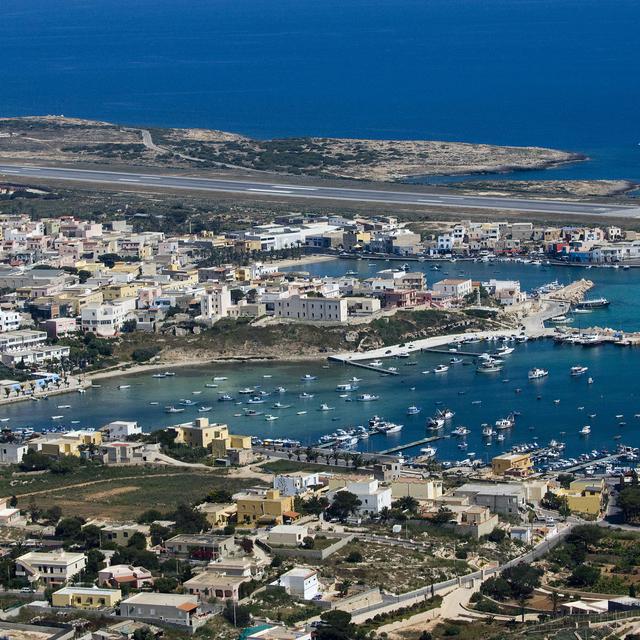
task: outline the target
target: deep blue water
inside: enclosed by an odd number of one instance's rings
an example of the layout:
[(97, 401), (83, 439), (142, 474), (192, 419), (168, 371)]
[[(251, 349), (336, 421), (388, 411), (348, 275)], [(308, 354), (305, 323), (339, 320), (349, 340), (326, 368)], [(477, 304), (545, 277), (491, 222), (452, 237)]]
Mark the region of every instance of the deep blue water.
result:
[(640, 82), (638, 77), (640, 5), (636, 0), (444, 0), (277, 0), (195, 0), (185, 3), (174, 0), (25, 0), (4, 4), (0, 24), (0, 115), (58, 113), (135, 124), (212, 127), (263, 137), (305, 135), (438, 139), (522, 145), (542, 145), (588, 153), (594, 161), (560, 169), (547, 177), (640, 178)]

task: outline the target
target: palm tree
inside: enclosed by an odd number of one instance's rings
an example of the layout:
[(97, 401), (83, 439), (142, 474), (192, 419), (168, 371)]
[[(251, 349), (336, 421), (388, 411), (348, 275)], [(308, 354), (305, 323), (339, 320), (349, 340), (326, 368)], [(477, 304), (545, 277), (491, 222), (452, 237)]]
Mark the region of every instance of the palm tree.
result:
[(556, 615), (559, 602), (560, 602), (560, 595), (557, 590), (551, 590), (547, 596), (547, 600), (548, 599), (552, 606), (552, 611), (554, 616)]
[(305, 450), (305, 454), (306, 460), (311, 463), (314, 459), (315, 455), (314, 451), (312, 447), (308, 446)]
[(332, 458), (332, 454), (330, 453), (325, 453), (324, 456), (327, 465), (329, 465)]
[(301, 459), (301, 453), (302, 453), (301, 449), (297, 448), (295, 451), (297, 461), (300, 461)]
[(365, 461), (363, 456), (362, 455), (358, 453), (353, 455), (351, 460), (352, 464), (352, 466), (356, 469), (364, 465)]
[(518, 596), (516, 600), (520, 608), (522, 618), (522, 622), (524, 622), (525, 618), (525, 609), (528, 598), (526, 595), (522, 594)]

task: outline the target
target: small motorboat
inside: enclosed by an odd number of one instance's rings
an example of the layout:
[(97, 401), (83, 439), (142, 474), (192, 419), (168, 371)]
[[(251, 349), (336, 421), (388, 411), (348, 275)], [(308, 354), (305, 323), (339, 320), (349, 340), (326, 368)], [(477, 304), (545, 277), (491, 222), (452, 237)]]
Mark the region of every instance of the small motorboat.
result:
[(211, 411), (213, 407), (209, 406), (202, 406), (198, 408), (198, 412), (201, 413), (207, 413)]

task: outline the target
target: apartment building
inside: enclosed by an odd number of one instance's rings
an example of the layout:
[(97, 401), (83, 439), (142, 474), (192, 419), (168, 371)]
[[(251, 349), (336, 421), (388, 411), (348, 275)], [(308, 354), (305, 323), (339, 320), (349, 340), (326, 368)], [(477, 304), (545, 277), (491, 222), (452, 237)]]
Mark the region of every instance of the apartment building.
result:
[(299, 320), (330, 322), (346, 322), (348, 315), (347, 300), (342, 298), (327, 298), (299, 296), (295, 295), (286, 298), (274, 300), (274, 315), (277, 317)]
[(20, 556), (16, 560), (16, 576), (25, 577), (32, 583), (40, 582), (46, 585), (59, 585), (67, 583), (85, 568), (87, 557), (82, 553), (69, 552), (62, 550), (47, 552), (29, 552)]

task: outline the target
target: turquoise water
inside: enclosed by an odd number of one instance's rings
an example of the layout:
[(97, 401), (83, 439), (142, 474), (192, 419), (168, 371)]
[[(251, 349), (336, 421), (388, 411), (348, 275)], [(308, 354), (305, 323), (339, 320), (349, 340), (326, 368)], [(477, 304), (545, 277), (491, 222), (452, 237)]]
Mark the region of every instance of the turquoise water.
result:
[[(176, 368), (176, 378), (155, 379), (148, 373), (126, 377), (129, 389), (119, 390), (122, 379), (101, 380), (101, 387), (82, 395), (72, 393), (36, 403), (20, 403), (0, 410), (11, 427), (50, 428), (57, 424), (67, 427), (99, 427), (114, 419), (138, 420), (147, 431), (198, 417), (197, 408), (187, 408), (183, 414), (167, 415), (162, 408), (185, 397), (214, 408), (206, 415), (212, 420), (228, 423), (233, 431), (264, 437), (291, 437), (309, 445), (334, 429), (364, 424), (374, 413), (404, 425), (402, 432), (388, 436), (376, 435), (360, 443), (360, 450), (378, 450), (425, 437), (425, 419), (439, 407), (447, 406), (457, 412), (450, 426), (465, 425), (473, 431), (467, 439), (469, 449), (480, 457), (489, 456), (518, 443), (562, 439), (567, 443), (567, 457), (595, 449), (615, 447), (614, 435), (621, 434), (623, 443), (640, 446), (640, 421), (633, 417), (640, 409), (637, 381), (640, 377), (640, 350), (610, 346), (587, 348), (536, 341), (517, 345), (501, 373), (489, 375), (476, 374), (474, 366), (455, 365), (445, 374), (421, 373), (449, 360), (447, 355), (417, 354), (410, 359), (418, 364), (407, 367), (405, 359), (389, 361), (401, 374), (395, 377), (324, 362), (219, 364), (196, 368)], [(586, 274), (598, 284), (592, 293), (606, 296), (613, 301), (609, 310), (579, 316), (584, 323), (640, 329), (637, 310), (640, 272), (591, 268)], [(510, 264), (478, 264), (456, 263), (444, 268), (456, 273), (459, 268), (475, 278), (519, 278), (527, 288), (555, 279), (565, 282), (582, 275), (582, 269)], [(279, 385), (287, 388), (285, 395), (272, 394), (263, 405), (254, 405), (253, 409), (281, 416), (274, 422), (265, 422), (264, 416), (238, 417), (241, 407), (230, 402), (217, 402), (218, 393), (228, 393), (245, 402), (247, 398), (236, 393), (246, 385), (272, 392)], [(504, 442), (485, 446), (480, 436), (480, 425), (506, 416), (511, 410), (522, 413)], [(388, 264), (369, 267), (367, 262), (337, 261), (304, 266), (317, 274), (340, 273), (357, 267), (363, 276)], [(340, 398), (334, 387), (355, 375), (362, 379), (358, 393), (371, 393), (381, 396), (377, 402), (364, 403)], [(453, 437), (436, 442), (439, 457), (449, 460), (463, 457)], [(533, 365), (549, 369), (549, 377), (537, 382), (528, 382), (526, 373)], [(586, 377), (570, 377), (568, 369), (578, 363), (590, 368)], [(227, 376), (216, 389), (204, 387), (215, 376)], [(578, 429), (589, 423), (593, 430), (589, 437), (578, 436)], [(418, 416), (405, 415), (410, 404), (423, 408)], [(290, 409), (277, 410), (270, 407), (275, 401), (293, 405)], [(307, 373), (318, 376), (315, 382), (302, 382), (300, 378)], [(416, 264), (433, 280), (429, 263)], [(304, 391), (315, 396), (304, 401), (297, 396)], [(319, 411), (322, 402), (335, 408), (331, 411)], [(62, 414), (64, 418), (54, 422), (50, 416)], [(62, 404), (71, 404), (71, 409), (57, 409)], [(587, 376), (594, 377), (594, 384), (587, 385)], [(479, 351), (490, 347), (477, 344)]]
[(55, 113), (135, 124), (218, 128), (261, 137), (307, 135), (410, 139), (415, 138), (558, 147), (589, 154), (594, 161), (562, 168), (546, 177), (640, 178), (640, 121), (637, 116), (640, 92), (637, 69), (640, 4), (635, 0), (362, 0), (278, 0), (221, 0), (184, 3), (173, 0), (92, 0), (25, 0), (4, 4), (0, 26), (0, 115)]

